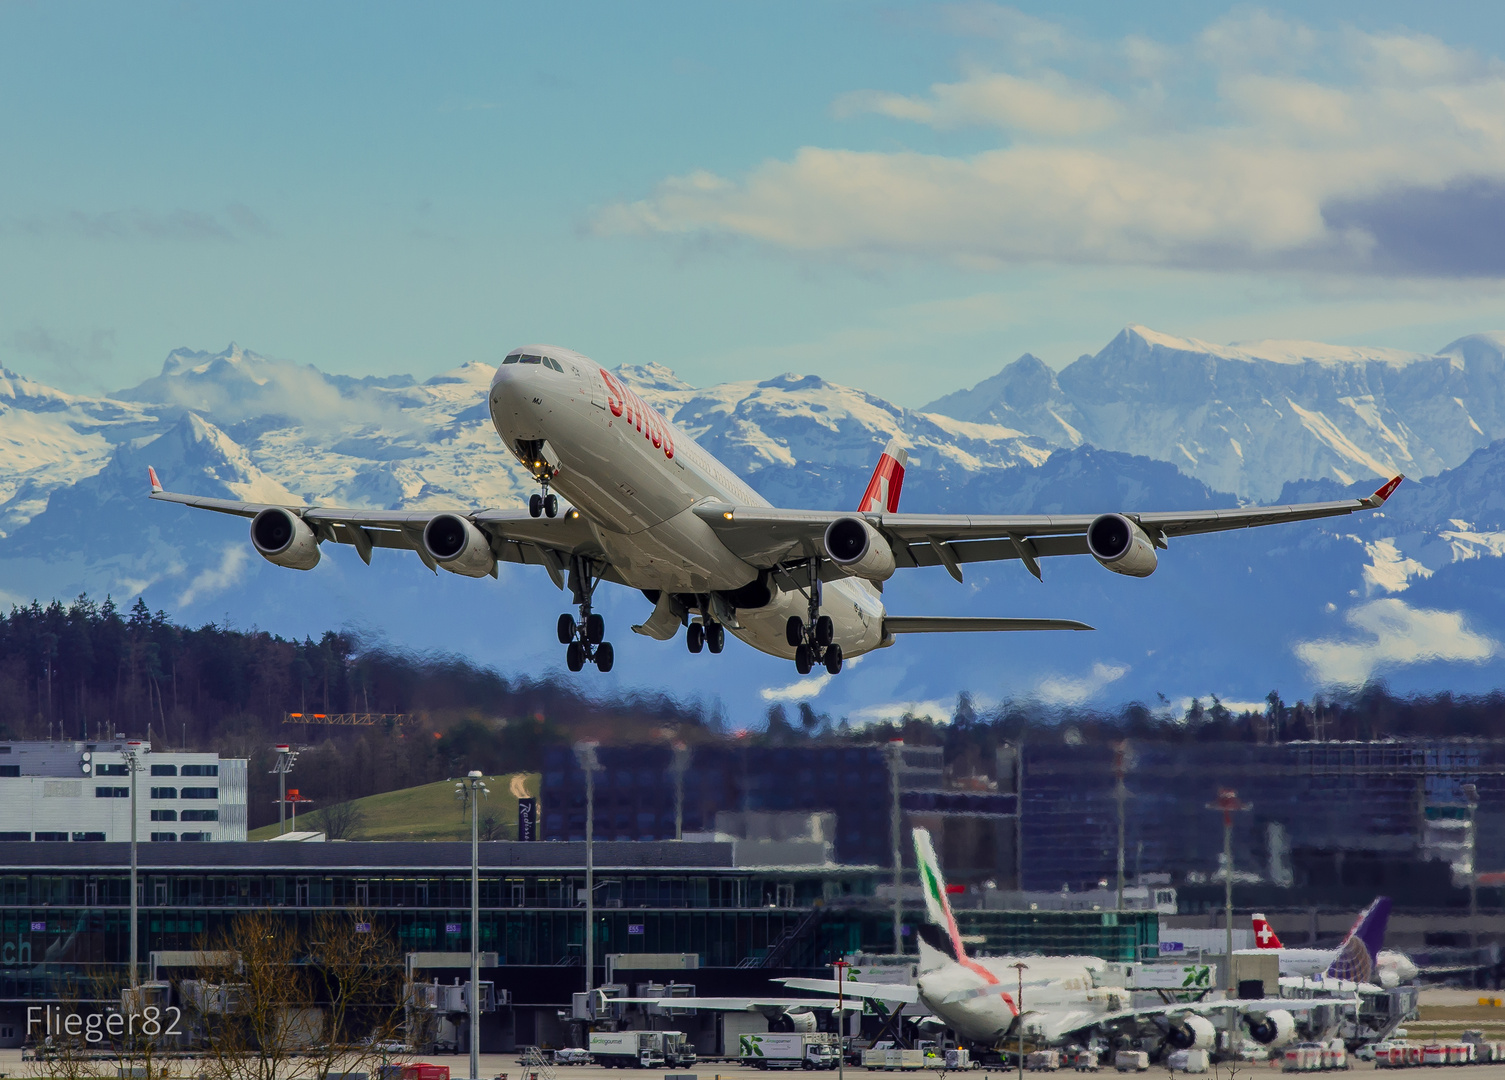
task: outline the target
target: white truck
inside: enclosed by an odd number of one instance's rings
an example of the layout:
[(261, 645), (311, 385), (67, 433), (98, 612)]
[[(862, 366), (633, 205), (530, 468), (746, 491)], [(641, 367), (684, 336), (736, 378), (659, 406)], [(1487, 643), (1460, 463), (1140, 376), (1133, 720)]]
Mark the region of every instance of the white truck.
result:
[(695, 1050), (681, 1031), (620, 1031), (591, 1033), (589, 1039), (589, 1051), (596, 1064), (603, 1067), (652, 1068), (693, 1066), (697, 1060)]
[(834, 1036), (823, 1033), (745, 1033), (739, 1037), (739, 1063), (765, 1069), (772, 1068), (818, 1070), (837, 1069), (839, 1051), (834, 1042)]

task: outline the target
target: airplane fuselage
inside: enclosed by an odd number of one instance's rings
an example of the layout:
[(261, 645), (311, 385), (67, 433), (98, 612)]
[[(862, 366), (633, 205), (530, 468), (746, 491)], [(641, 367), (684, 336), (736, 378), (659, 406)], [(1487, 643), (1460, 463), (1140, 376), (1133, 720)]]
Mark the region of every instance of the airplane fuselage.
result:
[[(993, 1044), (1011, 1033), (1015, 1023), (1015, 1000), (1019, 994), (1019, 972), (1012, 967), (1016, 962), (1027, 965), (1023, 973), (1022, 1014), (1027, 1041), (1051, 1043), (1127, 1006), (1128, 994), (1122, 988), (1098, 987), (1094, 973), (1101, 969), (1102, 961), (1092, 957), (1050, 957), (1032, 956), (1024, 958), (980, 958), (967, 965), (947, 963), (918, 977), (917, 986), (922, 1002), (952, 1029), (969, 1039)], [(986, 970), (998, 983), (993, 984), (973, 966)]]
[[(809, 604), (803, 592), (782, 590), (759, 571), (732, 553), (691, 509), (704, 500), (768, 507), (767, 501), (609, 372), (580, 354), (555, 347), (528, 347), (524, 354), (557, 361), (560, 371), (544, 362), (522, 363), (513, 354), (498, 368), (489, 392), (489, 412), (502, 442), (530, 469), (549, 471), (551, 487), (562, 493), (587, 521), (615, 574), (628, 586), (646, 591), (701, 596), (738, 592), (766, 602), (756, 606), (735, 605), (735, 622), (726, 629), (759, 651), (788, 659), (795, 655), (784, 634), (790, 616), (806, 617)], [(849, 659), (885, 645), (884, 608), (875, 588), (860, 579), (846, 578), (824, 583), (820, 611), (834, 621), (835, 641)]]

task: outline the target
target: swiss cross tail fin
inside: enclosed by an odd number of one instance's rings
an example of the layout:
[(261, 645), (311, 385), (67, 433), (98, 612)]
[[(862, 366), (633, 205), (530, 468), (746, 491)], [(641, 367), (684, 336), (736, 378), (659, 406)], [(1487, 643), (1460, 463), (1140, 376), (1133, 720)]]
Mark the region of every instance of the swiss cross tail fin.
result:
[(907, 452), (896, 439), (891, 439), (881, 455), (859, 505), (858, 512), (897, 513), (907, 461)]
[(1340, 948), (1326, 973), (1327, 977), (1356, 982), (1375, 982), (1378, 956), (1382, 948), (1392, 904), (1390, 898), (1381, 896), (1377, 898), (1360, 916)]
[(1255, 913), (1252, 917), (1252, 926), (1256, 947), (1262, 949), (1280, 949), (1284, 946), (1267, 920), (1265, 915), (1261, 913)]

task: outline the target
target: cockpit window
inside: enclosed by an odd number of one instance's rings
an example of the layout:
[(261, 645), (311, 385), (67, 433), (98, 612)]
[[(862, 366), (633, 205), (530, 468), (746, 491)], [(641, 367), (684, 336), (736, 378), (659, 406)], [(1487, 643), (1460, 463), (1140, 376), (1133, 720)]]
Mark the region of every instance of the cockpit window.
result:
[(519, 361), (519, 354), (509, 354), (502, 361), (503, 365), (514, 364)]
[(551, 357), (544, 357), (544, 362), (554, 370), (562, 374), (564, 373), (564, 369), (558, 360)]
[(542, 358), (538, 355), (533, 355), (525, 354), (519, 357), (519, 361), (524, 364), (537, 364), (541, 362)]

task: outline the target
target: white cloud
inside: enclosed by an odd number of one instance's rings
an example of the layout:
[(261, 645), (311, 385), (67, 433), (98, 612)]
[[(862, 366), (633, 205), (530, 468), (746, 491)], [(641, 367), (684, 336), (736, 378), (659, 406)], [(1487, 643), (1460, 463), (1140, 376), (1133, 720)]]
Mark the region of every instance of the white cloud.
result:
[(1078, 677), (1060, 676), (1050, 676), (1043, 679), (1036, 688), (1035, 695), (1040, 701), (1049, 704), (1081, 704), (1093, 698), (1109, 685), (1126, 675), (1130, 669), (1127, 665), (1111, 665), (1096, 661), (1087, 675)]
[(764, 701), (797, 701), (808, 700), (819, 695), (834, 676), (825, 672), (802, 679), (781, 687), (768, 687), (760, 690), (760, 695)]
[(1376, 671), (1391, 667), (1431, 661), (1482, 663), (1500, 653), (1500, 643), (1467, 628), (1462, 612), (1412, 608), (1398, 598), (1385, 598), (1362, 604), (1346, 613), (1345, 619), (1361, 636), (1347, 640), (1334, 638), (1300, 642), (1294, 648), (1295, 655), (1308, 667), (1314, 677), (1326, 683), (1357, 686), (1368, 680)]
[(207, 568), (196, 575), (184, 591), (177, 598), (177, 607), (187, 607), (199, 598), (214, 595), (233, 585), (242, 575), (249, 557), (248, 549), (243, 545), (237, 544), (226, 548), (217, 567)]
[(892, 702), (868, 706), (855, 710), (848, 719), (855, 723), (874, 723), (900, 720), (907, 716), (926, 717), (945, 723), (951, 720), (956, 703), (949, 699), (934, 699), (926, 701), (912, 701)]
[(1061, 48), (1062, 63), (1085, 58), (1077, 78), (1061, 70), (979, 70), (918, 96), (867, 89), (838, 97), (838, 115), (865, 112), (947, 128), (975, 126), (1008, 130), (1004, 145), (965, 156), (807, 146), (732, 178), (701, 171), (667, 179), (646, 199), (606, 207), (594, 223), (599, 232), (738, 237), (789, 251), (858, 259), (932, 258), (972, 267), (1057, 263), (1376, 273), (1400, 276), (1505, 276), (1505, 253), (1481, 256), (1477, 225), (1505, 194), (1505, 66), (1425, 36), (1324, 32), (1258, 13), (1218, 22), (1168, 66), (1164, 47), (1138, 38), (1118, 44), (1112, 64), (1090, 43)]

